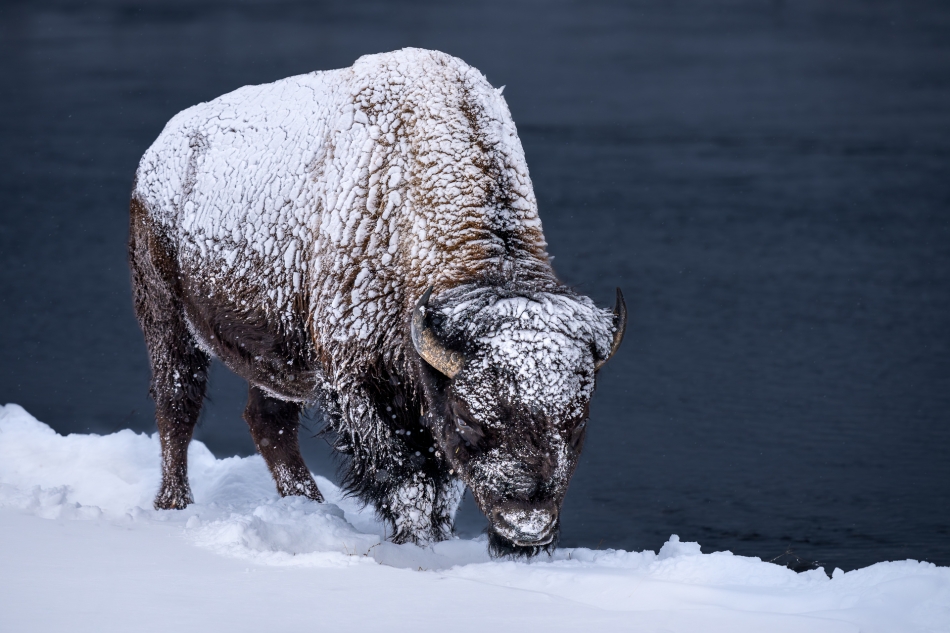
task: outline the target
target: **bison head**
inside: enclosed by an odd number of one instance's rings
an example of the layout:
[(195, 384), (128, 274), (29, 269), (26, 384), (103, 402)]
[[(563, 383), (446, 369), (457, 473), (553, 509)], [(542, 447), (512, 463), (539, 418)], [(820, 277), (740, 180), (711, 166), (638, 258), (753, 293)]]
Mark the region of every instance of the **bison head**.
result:
[(451, 473), (465, 482), (490, 523), (489, 544), (494, 555), (531, 555), (554, 547), (558, 537), (560, 508), (584, 443), (589, 404), (598, 368), (617, 350), (625, 330), (626, 310), (619, 288), (614, 312), (599, 309), (588, 299), (564, 289), (545, 293), (491, 286), (475, 290), (445, 293), (429, 307), (430, 288), (417, 303), (412, 318), (412, 341), (421, 358), (428, 410), (426, 420)]

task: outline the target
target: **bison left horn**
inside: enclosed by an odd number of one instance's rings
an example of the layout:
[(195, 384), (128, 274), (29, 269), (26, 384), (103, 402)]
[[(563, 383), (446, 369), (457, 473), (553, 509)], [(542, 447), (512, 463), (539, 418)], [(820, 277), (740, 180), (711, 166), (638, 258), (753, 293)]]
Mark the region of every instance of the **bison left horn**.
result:
[(624, 335), (626, 326), (627, 314), (625, 303), (621, 290), (617, 287), (616, 294), (616, 303), (613, 316), (614, 333), (609, 354), (606, 358), (595, 361), (595, 371), (600, 369), (616, 352), (620, 346)]
[(454, 378), (463, 367), (464, 362), (461, 354), (446, 348), (441, 344), (433, 331), (425, 325), (426, 317), (426, 309), (433, 287), (430, 286), (416, 304), (412, 314), (411, 325), (411, 337), (413, 345), (420, 357), (438, 371), (450, 378)]

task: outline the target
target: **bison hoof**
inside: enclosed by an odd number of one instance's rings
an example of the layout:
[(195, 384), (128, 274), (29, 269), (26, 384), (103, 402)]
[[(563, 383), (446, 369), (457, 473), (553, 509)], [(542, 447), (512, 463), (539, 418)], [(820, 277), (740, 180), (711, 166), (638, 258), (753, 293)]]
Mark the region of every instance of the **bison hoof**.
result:
[(156, 497), (154, 503), (155, 510), (180, 510), (185, 508), (190, 504), (195, 503), (189, 488), (182, 489), (178, 487), (168, 487), (164, 486)]
[(311, 500), (320, 503), (324, 503), (325, 499), (318, 489), (314, 485), (313, 489), (303, 493), (299, 493)]
[(278, 492), (282, 497), (293, 496), (303, 496), (309, 499), (323, 504), (325, 500), (315, 481), (308, 477), (308, 480), (301, 480), (289, 482), (280, 482), (278, 485)]
[(395, 544), (405, 544), (410, 543), (422, 547), (424, 547), (440, 541), (446, 540), (446, 536), (440, 533), (418, 533), (413, 531), (397, 530), (389, 539)]

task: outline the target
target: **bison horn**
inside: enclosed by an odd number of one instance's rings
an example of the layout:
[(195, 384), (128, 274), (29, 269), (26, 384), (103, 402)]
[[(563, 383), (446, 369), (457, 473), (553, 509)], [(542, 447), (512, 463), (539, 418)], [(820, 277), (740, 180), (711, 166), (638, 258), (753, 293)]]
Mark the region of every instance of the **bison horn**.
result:
[(618, 286), (616, 294), (616, 303), (613, 318), (614, 332), (612, 341), (610, 351), (607, 357), (601, 360), (597, 360), (595, 364), (595, 371), (600, 369), (617, 351), (622, 341), (625, 332), (627, 316), (626, 305), (620, 288)]
[(462, 356), (457, 352), (445, 348), (439, 341), (435, 334), (425, 323), (425, 310), (433, 289), (431, 285), (416, 304), (412, 314), (411, 325), (411, 339), (415, 349), (422, 359), (438, 371), (450, 378), (454, 378), (462, 368), (464, 363)]

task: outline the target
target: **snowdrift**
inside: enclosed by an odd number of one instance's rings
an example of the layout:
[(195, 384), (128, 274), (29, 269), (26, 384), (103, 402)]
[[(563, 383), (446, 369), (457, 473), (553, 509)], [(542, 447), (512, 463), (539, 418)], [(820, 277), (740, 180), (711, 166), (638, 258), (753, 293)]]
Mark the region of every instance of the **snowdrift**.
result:
[(311, 631), (333, 626), (345, 630), (425, 630), (770, 631), (950, 631), (950, 569), (915, 561), (881, 563), (851, 572), (815, 570), (803, 573), (728, 552), (702, 553), (699, 544), (680, 541), (674, 534), (658, 553), (564, 549), (530, 562), (490, 560), (484, 538), (452, 540), (424, 548), (385, 542), (385, 527), (323, 477), (316, 478), (329, 503), (317, 504), (301, 498), (280, 499), (260, 457), (217, 459), (198, 441), (189, 450), (190, 476), (196, 504), (183, 511), (153, 511), (150, 506), (160, 478), (158, 438), (126, 430), (110, 435), (59, 435), (15, 404), (0, 409), (0, 631), (72, 630), (242, 630)]

